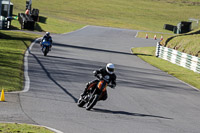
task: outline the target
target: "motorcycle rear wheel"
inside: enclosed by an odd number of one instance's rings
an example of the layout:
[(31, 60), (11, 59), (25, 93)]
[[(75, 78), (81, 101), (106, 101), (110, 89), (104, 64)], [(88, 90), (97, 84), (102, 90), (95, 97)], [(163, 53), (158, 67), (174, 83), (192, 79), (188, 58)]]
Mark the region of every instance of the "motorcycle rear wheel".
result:
[(93, 108), (94, 106), (94, 104), (95, 106), (98, 100), (99, 96), (100, 95), (95, 94), (89, 101), (86, 107), (86, 110), (89, 110)]

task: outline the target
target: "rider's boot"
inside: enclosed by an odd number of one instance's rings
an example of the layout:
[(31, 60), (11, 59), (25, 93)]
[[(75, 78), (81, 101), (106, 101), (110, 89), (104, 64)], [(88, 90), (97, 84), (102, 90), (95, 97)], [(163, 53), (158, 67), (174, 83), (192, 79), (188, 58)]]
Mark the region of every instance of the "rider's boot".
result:
[(85, 88), (83, 94), (82, 92), (81, 97), (85, 96), (87, 93), (87, 88)]
[(81, 98), (82, 97), (87, 94), (88, 90), (89, 92), (88, 88), (91, 83), (92, 82), (88, 82), (86, 85), (86, 86), (83, 93), (81, 94)]

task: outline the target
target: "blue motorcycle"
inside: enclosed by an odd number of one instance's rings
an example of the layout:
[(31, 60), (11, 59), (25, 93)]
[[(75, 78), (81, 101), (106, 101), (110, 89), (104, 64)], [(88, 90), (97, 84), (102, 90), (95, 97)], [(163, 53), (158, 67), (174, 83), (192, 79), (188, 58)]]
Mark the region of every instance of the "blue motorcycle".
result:
[(44, 56), (47, 56), (47, 54), (50, 50), (51, 43), (49, 41), (43, 40), (41, 44), (42, 48), (42, 52), (44, 53)]

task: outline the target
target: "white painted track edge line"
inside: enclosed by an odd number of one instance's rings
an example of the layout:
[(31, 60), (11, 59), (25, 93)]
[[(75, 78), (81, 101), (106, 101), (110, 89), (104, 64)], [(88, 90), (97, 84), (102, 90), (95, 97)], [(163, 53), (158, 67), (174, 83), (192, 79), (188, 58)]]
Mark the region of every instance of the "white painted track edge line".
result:
[(24, 59), (24, 73), (25, 81), (24, 85), (25, 83), (24, 88), (21, 92), (25, 92), (29, 91), (30, 87), (30, 79), (28, 73), (28, 56), (34, 44), (40, 39), (42, 38), (37, 38), (26, 51)]
[(8, 92), (6, 93), (17, 93), (28, 92), (30, 87), (30, 79), (28, 73), (28, 56), (34, 44), (40, 39), (42, 38), (38, 38), (34, 40), (35, 41), (31, 43), (31, 44), (27, 49), (24, 56), (24, 86), (22, 91), (18, 91)]
[(137, 37), (139, 32), (138, 30), (135, 36), (136, 39)]
[[(22, 91), (18, 91), (8, 92), (9, 93), (19, 93), (28, 92), (30, 88), (30, 79), (28, 73), (28, 56), (34, 44), (40, 39), (42, 39), (40, 38), (42, 37), (38, 38), (32, 42), (30, 46), (29, 45), (29, 49), (28, 47), (27, 49), (24, 56), (24, 89)], [(64, 35), (73, 33), (84, 29), (85, 28), (86, 28), (90, 25), (87, 25), (83, 27), (82, 28), (71, 32), (65, 33), (64, 34)]]

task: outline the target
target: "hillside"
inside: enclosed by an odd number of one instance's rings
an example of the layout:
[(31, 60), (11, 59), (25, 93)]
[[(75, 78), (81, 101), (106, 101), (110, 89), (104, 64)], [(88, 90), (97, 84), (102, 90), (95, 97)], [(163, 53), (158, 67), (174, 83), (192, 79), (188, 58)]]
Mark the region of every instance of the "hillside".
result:
[[(60, 32), (63, 28), (66, 30), (71, 27), (72, 24), (78, 27), (85, 25), (97, 25), (113, 27), (151, 31), (170, 32), (163, 29), (164, 24), (170, 24), (175, 25), (184, 19), (186, 21), (190, 18), (200, 18), (200, 6), (200, 0), (139, 0), (102, 0), (74, 0), (76, 1), (68, 0), (34, 0), (31, 8), (36, 8), (40, 10), (40, 15), (47, 19), (46, 25), (39, 23), (39, 27), (43, 30), (48, 30), (54, 32)], [(12, 0), (14, 7), (14, 15), (25, 11), (25, 1), (17, 0)]]
[(176, 35), (173, 36), (168, 38), (168, 39), (162, 41), (161, 44), (165, 46), (170, 48), (175, 49), (182, 52), (195, 56), (200, 57), (200, 44), (199, 46), (200, 38), (200, 29), (198, 29), (189, 33), (184, 34)]

